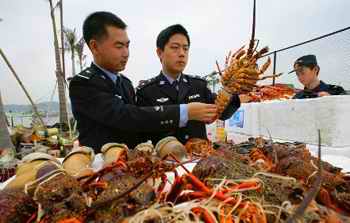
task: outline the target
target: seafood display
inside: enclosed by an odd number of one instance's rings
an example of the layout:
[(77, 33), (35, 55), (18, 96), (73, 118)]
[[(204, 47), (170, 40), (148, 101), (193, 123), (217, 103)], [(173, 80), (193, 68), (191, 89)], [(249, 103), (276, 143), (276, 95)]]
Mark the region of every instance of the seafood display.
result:
[[(214, 143), (201, 139), (191, 139), (184, 145), (186, 161), (179, 161), (176, 155), (168, 151), (167, 155), (160, 154), (149, 142), (138, 145), (133, 151), (120, 144), (106, 144), (103, 150), (104, 166), (99, 170), (88, 174), (83, 177), (77, 177), (76, 173), (87, 167), (79, 162), (81, 156), (77, 156), (78, 164), (66, 162), (63, 166), (53, 161), (53, 157), (42, 157), (39, 168), (35, 167), (35, 176), (21, 183), (23, 187), (9, 187), (0, 192), (1, 222), (171, 222), (292, 222), (296, 218), (301, 222), (350, 222), (350, 178), (338, 168), (311, 155), (305, 144), (299, 143), (279, 143), (261, 138), (252, 138), (242, 144), (222, 143)], [(68, 155), (65, 160), (75, 155), (84, 155), (91, 159), (88, 148), (82, 148)], [(25, 159), (22, 165), (40, 160), (37, 155)], [(191, 171), (186, 164), (196, 159), (196, 164)], [(109, 158), (106, 153), (109, 149), (115, 150)], [(178, 172), (181, 168), (182, 174)], [(9, 219), (19, 219), (14, 221)]]

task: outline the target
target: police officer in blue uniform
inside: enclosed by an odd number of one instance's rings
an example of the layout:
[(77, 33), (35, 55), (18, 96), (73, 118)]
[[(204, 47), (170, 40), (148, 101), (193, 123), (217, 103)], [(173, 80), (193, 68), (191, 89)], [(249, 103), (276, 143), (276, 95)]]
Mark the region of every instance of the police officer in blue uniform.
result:
[(146, 107), (137, 107), (135, 104), (135, 92), (130, 80), (119, 72), (125, 68), (129, 55), (129, 40), (126, 31), (126, 24), (114, 14), (107, 12), (95, 12), (87, 17), (83, 26), (83, 36), (89, 48), (93, 55), (94, 60), (91, 66), (76, 75), (71, 79), (69, 87), (69, 94), (71, 101), (73, 114), (77, 122), (77, 126), (79, 133), (79, 140), (81, 145), (92, 147), (97, 153), (105, 143), (113, 142), (124, 143), (131, 149), (141, 142), (137, 135), (138, 132), (148, 133), (158, 131), (173, 130), (186, 125), (188, 120), (193, 120), (210, 121), (215, 117), (216, 111), (216, 106), (212, 104), (195, 103), (170, 105), (167, 106), (161, 105)]
[[(198, 76), (187, 75), (183, 73), (187, 63), (190, 44), (190, 40), (187, 30), (182, 26), (178, 24), (168, 27), (159, 33), (157, 40), (157, 53), (162, 65), (162, 70), (159, 75), (143, 82), (138, 86), (136, 94), (138, 106), (145, 106), (168, 105), (195, 102), (210, 103), (214, 103), (216, 95), (211, 92), (207, 86), (207, 81)], [(175, 136), (180, 142), (184, 143), (191, 138), (207, 138), (205, 122), (197, 121), (189, 121), (185, 127), (170, 131), (164, 131), (160, 129), (156, 134), (146, 135), (156, 144), (160, 139), (166, 136)], [(229, 118), (240, 106), (240, 99), (238, 95), (232, 95), (231, 102), (222, 115), (220, 119), (224, 120)]]
[(315, 55), (306, 55), (297, 59), (294, 64), (294, 69), (290, 73), (296, 72), (299, 81), (304, 85), (304, 89), (296, 94), (293, 98), (296, 99), (314, 98), (319, 97), (333, 95), (342, 95), (346, 94), (345, 90), (340, 86), (335, 85), (327, 84), (319, 79), (318, 75), (319, 75), (320, 68), (318, 65), (317, 60)]

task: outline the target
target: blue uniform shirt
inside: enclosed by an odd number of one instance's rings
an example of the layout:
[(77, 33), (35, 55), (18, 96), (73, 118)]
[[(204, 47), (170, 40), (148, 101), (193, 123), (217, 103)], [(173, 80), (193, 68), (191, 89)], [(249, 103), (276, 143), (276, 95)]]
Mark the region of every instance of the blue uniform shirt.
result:
[[(180, 114), (179, 127), (185, 127), (187, 125), (188, 119), (188, 105), (186, 104), (180, 104)], [(167, 75), (163, 70), (162, 72), (165, 77), (166, 77), (170, 84), (171, 86), (175, 80), (169, 75)], [(179, 82), (181, 77), (181, 73), (176, 80)]]

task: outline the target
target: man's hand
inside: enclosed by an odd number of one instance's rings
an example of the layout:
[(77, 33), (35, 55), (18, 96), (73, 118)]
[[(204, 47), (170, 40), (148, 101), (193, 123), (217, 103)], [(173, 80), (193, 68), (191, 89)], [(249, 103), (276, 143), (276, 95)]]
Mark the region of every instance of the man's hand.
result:
[(327, 92), (323, 91), (322, 92), (318, 92), (318, 96), (321, 97), (325, 96), (329, 96), (331, 95)]
[(208, 104), (196, 102), (193, 102), (188, 104), (188, 119), (190, 120), (194, 120), (201, 121), (206, 123), (210, 123), (214, 121), (216, 119), (217, 115), (217, 108), (215, 104)]

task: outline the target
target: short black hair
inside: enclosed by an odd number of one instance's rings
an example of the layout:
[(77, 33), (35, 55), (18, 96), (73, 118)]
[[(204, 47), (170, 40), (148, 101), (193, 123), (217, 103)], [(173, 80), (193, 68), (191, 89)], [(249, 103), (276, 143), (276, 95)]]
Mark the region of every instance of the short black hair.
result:
[(117, 16), (112, 13), (104, 11), (98, 11), (89, 15), (85, 20), (83, 24), (83, 37), (88, 46), (91, 39), (95, 39), (98, 40), (107, 35), (106, 26), (113, 26), (117, 28), (125, 30), (127, 26), (125, 22)]
[(156, 46), (162, 50), (164, 50), (165, 46), (168, 42), (171, 37), (176, 34), (180, 34), (184, 35), (187, 39), (189, 46), (190, 44), (190, 39), (189, 35), (187, 31), (183, 26), (179, 24), (175, 24), (168, 27), (160, 32), (157, 38)]

